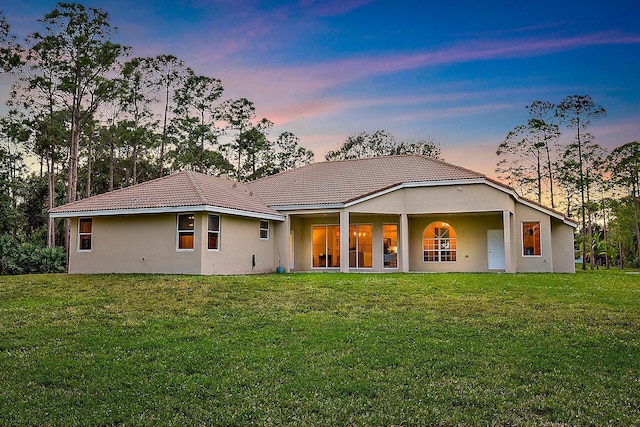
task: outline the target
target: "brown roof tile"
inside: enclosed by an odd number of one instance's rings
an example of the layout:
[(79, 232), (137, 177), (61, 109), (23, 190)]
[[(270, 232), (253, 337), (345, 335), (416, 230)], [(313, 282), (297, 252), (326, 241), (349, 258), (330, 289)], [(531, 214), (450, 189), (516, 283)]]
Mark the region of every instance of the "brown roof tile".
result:
[(138, 209), (208, 205), (223, 208), (272, 215), (281, 215), (261, 202), (246, 185), (228, 180), (190, 171), (184, 171), (129, 187), (84, 199), (51, 209), (50, 213), (63, 213), (114, 210), (131, 210)]
[(485, 178), (483, 174), (428, 157), (419, 155), (400, 155), (394, 156), (315, 163), (300, 168), (257, 180), (247, 184), (266, 205), (273, 206), (325, 205), (346, 203), (402, 183), (440, 181)]

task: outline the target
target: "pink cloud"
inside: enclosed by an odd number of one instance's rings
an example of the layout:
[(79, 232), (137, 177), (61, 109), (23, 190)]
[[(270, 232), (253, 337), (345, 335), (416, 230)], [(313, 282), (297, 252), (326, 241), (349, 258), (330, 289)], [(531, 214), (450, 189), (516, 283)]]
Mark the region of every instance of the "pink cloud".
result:
[(326, 100), (296, 102), (291, 105), (286, 105), (279, 108), (272, 108), (268, 115), (270, 120), (279, 125), (285, 125), (295, 120), (312, 117), (318, 117), (344, 108), (344, 104), (338, 101)]
[[(260, 92), (280, 94), (289, 92), (293, 86), (297, 93), (313, 93), (341, 86), (353, 81), (410, 70), (438, 66), (447, 64), (499, 58), (536, 56), (581, 47), (611, 44), (633, 44), (640, 43), (640, 35), (623, 34), (616, 32), (606, 32), (571, 38), (521, 39), (502, 41), (481, 41), (461, 43), (438, 51), (409, 54), (364, 57), (313, 64), (282, 67), (266, 67), (262, 64), (253, 68), (245, 65), (239, 70), (233, 70), (225, 81), (235, 80), (245, 85), (260, 82)], [(265, 86), (264, 82), (272, 82)]]

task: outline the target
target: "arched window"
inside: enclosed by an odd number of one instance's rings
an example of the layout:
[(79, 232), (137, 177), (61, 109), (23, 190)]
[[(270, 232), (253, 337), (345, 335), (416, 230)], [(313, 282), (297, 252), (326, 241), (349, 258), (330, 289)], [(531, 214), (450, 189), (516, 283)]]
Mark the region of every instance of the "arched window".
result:
[(457, 243), (455, 230), (446, 222), (439, 221), (429, 224), (425, 229), (423, 235), (423, 260), (426, 262), (452, 262), (456, 261)]

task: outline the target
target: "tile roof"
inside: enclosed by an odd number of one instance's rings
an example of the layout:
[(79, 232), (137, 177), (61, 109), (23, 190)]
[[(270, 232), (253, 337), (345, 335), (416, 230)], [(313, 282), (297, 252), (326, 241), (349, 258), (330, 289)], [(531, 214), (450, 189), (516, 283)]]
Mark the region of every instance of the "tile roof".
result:
[(486, 178), (485, 175), (435, 159), (420, 155), (401, 155), (394, 156), (316, 163), (251, 182), (247, 184), (266, 205), (273, 206), (325, 205), (346, 203), (402, 183), (421, 182), (435, 182), (470, 179)]
[[(513, 189), (482, 174), (429, 157), (418, 155), (402, 155), (317, 163), (247, 183), (240, 183), (191, 171), (184, 171), (129, 187), (84, 199), (51, 209), (49, 213), (61, 216), (65, 214), (100, 211), (135, 211), (149, 209), (207, 206), (247, 213), (283, 216), (273, 208), (288, 206), (328, 206), (345, 204), (405, 183), (440, 182), (483, 179), (516, 194)], [(553, 213), (562, 218), (575, 222), (559, 212), (532, 201), (516, 196), (521, 200)]]
[(244, 184), (191, 171), (184, 171), (133, 186), (91, 197), (51, 209), (50, 213), (57, 214), (64, 213), (115, 210), (130, 210), (192, 206), (202, 206), (206, 205), (234, 210), (273, 215), (282, 215), (268, 207), (253, 195), (253, 191)]

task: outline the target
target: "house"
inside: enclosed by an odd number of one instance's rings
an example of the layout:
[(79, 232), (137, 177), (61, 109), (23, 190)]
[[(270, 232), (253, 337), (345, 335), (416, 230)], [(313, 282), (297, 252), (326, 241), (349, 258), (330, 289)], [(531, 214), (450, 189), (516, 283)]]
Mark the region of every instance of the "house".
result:
[(274, 272), (279, 265), (286, 271), (401, 272), (574, 272), (574, 233), (577, 223), (558, 212), (521, 197), (511, 188), (482, 174), (419, 154), (363, 159), (317, 163), (247, 183), (186, 171), (57, 207), (49, 212), (53, 218), (71, 218), (70, 273), (146, 272), (151, 273), (224, 274)]

